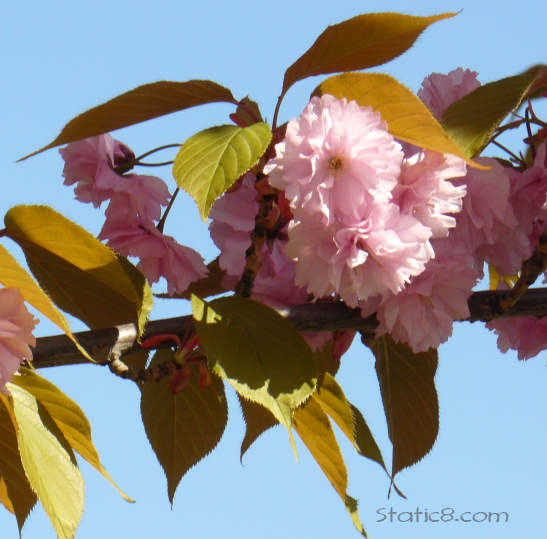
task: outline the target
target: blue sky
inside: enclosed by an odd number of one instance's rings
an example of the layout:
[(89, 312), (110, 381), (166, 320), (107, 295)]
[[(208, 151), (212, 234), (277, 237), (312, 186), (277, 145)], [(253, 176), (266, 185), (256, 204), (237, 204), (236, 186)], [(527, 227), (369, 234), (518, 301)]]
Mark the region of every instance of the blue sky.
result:
[[(0, 205), (2, 214), (15, 204), (48, 204), (96, 234), (102, 225), (103, 213), (73, 200), (73, 190), (62, 186), (62, 161), (55, 149), (18, 165), (13, 161), (50, 141), (70, 118), (86, 109), (138, 85), (158, 80), (212, 79), (232, 89), (235, 97), (252, 96), (270, 121), (285, 69), (308, 48), (326, 26), (369, 11), (398, 11), (421, 16), (464, 9), (456, 18), (440, 22), (428, 29), (408, 53), (376, 71), (391, 74), (416, 92), (423, 78), (431, 72), (446, 72), (459, 66), (477, 69), (482, 83), (512, 75), (545, 60), (545, 25), (547, 6), (541, 2), (526, 2), (526, 10), (516, 11), (514, 1), (427, 1), (414, 3), (391, 1), (279, 1), (261, 6), (256, 2), (152, 2), (70, 2), (37, 0), (3, 5), (0, 42), (4, 81), (0, 89), (5, 130), (0, 146), (0, 167), (4, 189)], [(435, 448), (423, 461), (401, 473), (397, 482), (409, 499), (386, 498), (388, 482), (380, 468), (358, 456), (340, 439), (349, 472), (349, 493), (360, 500), (360, 515), (372, 539), (403, 537), (407, 539), (538, 537), (543, 532), (547, 479), (544, 457), (546, 442), (546, 353), (524, 363), (517, 361), (515, 353), (499, 354), (494, 337), (479, 324), (458, 324), (451, 340), (440, 348), (440, 364), (436, 379), (440, 401), (441, 428)], [(92, 422), (95, 443), (109, 472), (137, 504), (126, 504), (103, 478), (83, 462), (87, 505), (76, 537), (83, 539), (100, 537), (297, 538), (358, 537), (339, 499), (303, 446), (299, 445), (300, 461), (295, 463), (285, 432), (278, 428), (265, 433), (239, 465), (239, 447), (245, 429), (234, 396), (229, 397), (230, 415), (225, 435), (216, 451), (184, 476), (171, 509), (167, 498), (165, 478), (148, 444), (140, 419), (138, 390), (130, 383), (118, 379), (99, 366), (57, 368), (41, 372), (80, 404)], [(114, 135), (140, 153), (164, 143), (181, 142), (200, 129), (228, 122), (229, 105), (209, 105), (119, 131)], [(363, 412), (388, 462), (390, 447), (371, 354), (355, 344), (345, 357), (338, 378), (350, 400)], [(404, 523), (376, 522), (392, 507), (397, 512), (451, 508), (458, 512), (509, 512), (508, 523)], [(209, 261), (217, 253), (189, 197), (179, 197), (165, 231), (201, 251)], [(296, 83), (287, 96), (279, 118), (284, 121), (299, 114), (319, 78)], [(55, 536), (42, 510), (35, 509), (23, 530), (24, 539), (47, 539)], [(187, 313), (184, 302), (157, 301), (153, 319)], [(1, 537), (18, 537), (15, 519), (0, 510)], [(40, 324), (38, 335), (58, 333), (50, 324)], [(166, 167), (157, 173), (171, 183), (170, 172)], [(74, 330), (85, 329), (76, 320)], [(18, 249), (2, 241), (15, 254)]]

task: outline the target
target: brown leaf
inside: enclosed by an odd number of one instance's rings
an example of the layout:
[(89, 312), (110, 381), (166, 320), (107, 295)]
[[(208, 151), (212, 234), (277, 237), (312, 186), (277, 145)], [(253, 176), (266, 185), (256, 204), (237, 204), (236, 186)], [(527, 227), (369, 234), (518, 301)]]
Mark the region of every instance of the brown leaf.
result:
[(432, 449), (438, 433), (439, 423), (438, 400), (434, 380), (438, 360), (435, 348), (421, 353), (414, 353), (405, 343), (397, 343), (387, 335), (368, 343), (376, 358), (375, 364), (388, 426), (388, 433), (393, 445), (392, 477), (402, 469), (418, 462)]
[(206, 80), (191, 80), (184, 82), (160, 81), (143, 85), (120, 95), (77, 116), (65, 125), (60, 134), (51, 142), (42, 148), (20, 159), (21, 161), (51, 148), (85, 138), (102, 134), (199, 105), (216, 102), (226, 102), (238, 104), (230, 90), (212, 81)]
[[(156, 382), (149, 382), (144, 384), (141, 395), (141, 414), (146, 433), (153, 449), (167, 477), (169, 501), (173, 503), (174, 494), (182, 476), (193, 466), (213, 450), (222, 437), (227, 420), (227, 404), (222, 381), (217, 376), (212, 376), (211, 383), (206, 387), (199, 387), (199, 369), (193, 365), (191, 380), (180, 393), (173, 394), (169, 387), (169, 377)], [(160, 350), (151, 361), (152, 366), (172, 358), (173, 350)]]
[(426, 17), (419, 17), (395, 13), (370, 13), (357, 16), (338, 24), (329, 27), (321, 34), (310, 48), (293, 64), (286, 70), (283, 86), (283, 94), (296, 82), (310, 76), (362, 69), (383, 64), (395, 58), (410, 48), (422, 32), (432, 23), (457, 15), (453, 13), (447, 13)]
[(261, 405), (252, 401), (242, 398), (238, 393), (238, 397), (246, 427), (245, 435), (241, 445), (240, 460), (242, 460), (245, 453), (261, 434), (270, 428), (279, 424), (271, 412)]

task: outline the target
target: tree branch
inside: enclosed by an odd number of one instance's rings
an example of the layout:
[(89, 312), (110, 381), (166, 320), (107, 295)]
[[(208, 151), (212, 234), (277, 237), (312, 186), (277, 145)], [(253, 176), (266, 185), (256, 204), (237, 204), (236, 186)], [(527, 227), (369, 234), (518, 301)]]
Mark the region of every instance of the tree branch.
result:
[[(296, 328), (302, 331), (330, 331), (346, 329), (372, 333), (377, 325), (375, 316), (361, 317), (358, 309), (351, 309), (341, 302), (308, 304), (277, 310), (280, 314), (290, 320)], [(521, 316), (547, 316), (547, 288), (537, 288), (528, 290), (522, 294), (516, 303), (504, 311), (503, 302), (507, 291), (482, 291), (473, 293), (468, 301), (471, 316), (466, 320), (471, 322)], [(118, 359), (121, 355), (137, 351), (141, 349), (137, 341), (137, 330), (135, 324), (126, 324), (109, 328), (82, 332), (74, 334), (83, 347), (88, 350), (98, 363), (104, 365), (110, 364), (113, 359)], [(38, 338), (36, 347), (33, 354), (33, 365), (37, 368), (82, 364), (89, 363), (77, 350), (71, 340), (65, 334)], [(187, 316), (149, 321), (146, 327), (143, 339), (159, 334), (177, 334), (182, 338), (193, 317)]]

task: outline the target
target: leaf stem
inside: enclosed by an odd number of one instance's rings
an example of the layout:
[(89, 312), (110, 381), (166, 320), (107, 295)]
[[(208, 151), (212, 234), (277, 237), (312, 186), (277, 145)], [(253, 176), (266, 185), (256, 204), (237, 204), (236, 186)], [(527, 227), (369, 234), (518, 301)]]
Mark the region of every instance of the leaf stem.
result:
[(497, 146), (509, 154), (515, 161), (524, 165), (526, 165), (525, 164), (521, 157), (520, 157), (515, 154), (510, 150), (500, 143), (493, 139), (489, 142)]
[(139, 156), (135, 159), (136, 164), (140, 164), (139, 161), (144, 158), (152, 154), (165, 149), (182, 146), (182, 144), (176, 143), (172, 143), (174, 144), (169, 144), (158, 147), (151, 150)]
[(163, 231), (166, 219), (170, 211), (176, 197), (180, 189), (181, 188), (177, 187), (173, 194), (169, 203), (156, 228), (162, 233), (163, 233)]
[(171, 161), (167, 161), (156, 163), (145, 163), (137, 161), (136, 160), (135, 165), (146, 167), (150, 167), (161, 166), (169, 165), (174, 163), (174, 160), (169, 160)]

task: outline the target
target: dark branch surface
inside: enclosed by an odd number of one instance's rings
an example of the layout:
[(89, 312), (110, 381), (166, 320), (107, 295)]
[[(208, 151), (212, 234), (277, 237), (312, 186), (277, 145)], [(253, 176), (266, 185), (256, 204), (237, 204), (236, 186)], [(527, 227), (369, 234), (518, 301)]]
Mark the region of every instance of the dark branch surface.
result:
[[(348, 308), (344, 303), (316, 303), (296, 306), (277, 311), (283, 316), (289, 319), (297, 329), (304, 331), (329, 331), (345, 329), (356, 330), (366, 333), (373, 333), (377, 323), (374, 315), (363, 319), (358, 310)], [(507, 292), (501, 291), (484, 291), (472, 293), (468, 301), (471, 316), (466, 320), (471, 322), (480, 321), (486, 322), (495, 319), (522, 316), (547, 316), (547, 288), (535, 288), (524, 292), (515, 304), (505, 311), (502, 304)], [(112, 358), (118, 358), (125, 353), (137, 351), (141, 348), (136, 341), (137, 331), (133, 324), (125, 324), (119, 326), (74, 334), (83, 347), (90, 353), (99, 364), (106, 365)], [(89, 363), (77, 350), (72, 342), (64, 334), (38, 338), (33, 357), (33, 366), (38, 368)], [(149, 321), (142, 340), (152, 336), (165, 333), (176, 334), (182, 339), (188, 325), (192, 321), (191, 315), (166, 319)]]

